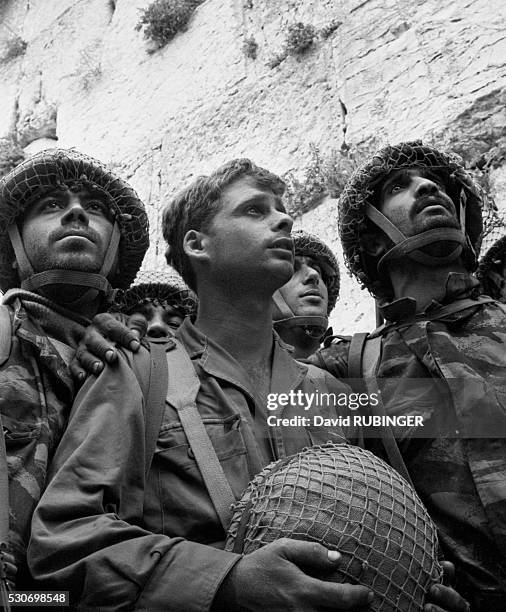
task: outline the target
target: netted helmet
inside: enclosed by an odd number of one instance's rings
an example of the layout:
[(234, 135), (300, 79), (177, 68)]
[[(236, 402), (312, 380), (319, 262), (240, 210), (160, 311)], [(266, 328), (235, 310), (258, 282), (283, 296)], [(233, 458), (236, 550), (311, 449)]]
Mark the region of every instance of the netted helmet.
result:
[[(0, 182), (0, 287), (3, 291), (19, 286), (20, 280), (12, 265), (16, 257), (9, 234), (19, 234), (16, 223), (36, 200), (49, 191), (67, 188), (73, 190), (87, 189), (100, 195), (108, 205), (115, 223), (111, 243), (119, 241), (119, 269), (115, 277), (109, 279), (110, 286), (118, 288), (127, 288), (133, 280), (141, 264), (149, 243), (148, 218), (143, 204), (134, 190), (130, 185), (110, 171), (99, 161), (72, 149), (50, 149), (38, 153), (23, 162), (2, 178)], [(22, 276), (21, 282), (27, 282)]]
[(316, 260), (321, 268), (322, 279), (327, 289), (328, 294), (327, 317), (303, 316), (296, 315), (279, 290), (273, 295), (274, 303), (273, 320), (276, 328), (282, 325), (286, 325), (303, 327), (311, 335), (320, 336), (324, 334), (328, 326), (328, 316), (335, 306), (339, 294), (340, 284), (340, 274), (338, 262), (330, 248), (317, 236), (302, 230), (297, 230), (291, 233), (293, 239), (295, 256), (303, 256), (310, 257)]
[(226, 550), (248, 554), (282, 537), (317, 542), (342, 554), (342, 560), (333, 579), (337, 582), (359, 583), (367, 586), (376, 594), (370, 608), (376, 612), (418, 612), (422, 610), (426, 593), (434, 582), (441, 582), (442, 572), (437, 559), (438, 546), (436, 528), (412, 487), (393, 469), (369, 452), (350, 445), (326, 444), (309, 448), (294, 456), (270, 464), (251, 482), (240, 501), (236, 504), (226, 543)]
[[(395, 240), (388, 234), (395, 244), (396, 256), (415, 258), (417, 253), (429, 266), (444, 262), (442, 258), (437, 260), (421, 253), (420, 247), (428, 244), (427, 240), (451, 243), (457, 245), (447, 257), (448, 261), (462, 254), (464, 264), (472, 271), (476, 266), (476, 250), (482, 230), (482, 218), (483, 194), (481, 188), (464, 168), (460, 159), (456, 154), (442, 152), (419, 141), (413, 141), (383, 148), (354, 172), (339, 198), (339, 230), (346, 264), (362, 286), (367, 288), (375, 297), (391, 297), (391, 287), (385, 287), (385, 279), (379, 274), (376, 261), (370, 261), (363, 247), (362, 236), (373, 229), (378, 230), (382, 215), (374, 205), (375, 192), (391, 172), (404, 168), (426, 168), (440, 177), (445, 185), (447, 194), (452, 198), (459, 216), (461, 230), (449, 228), (432, 229), (415, 237), (407, 238), (404, 246), (399, 247), (403, 237)], [(423, 234), (427, 234), (424, 245), (420, 238)]]
[(129, 314), (137, 309), (141, 305), (149, 302), (164, 307), (171, 307), (177, 309), (185, 316), (193, 316), (197, 309), (197, 295), (191, 291), (178, 274), (166, 268), (140, 271), (130, 288), (121, 294), (117, 302), (118, 309), (125, 314)]
[(487, 234), (483, 239), (481, 246), (481, 254), (476, 275), (482, 284), (485, 293), (497, 299), (503, 300), (502, 294), (506, 279), (503, 275), (503, 268), (506, 262), (506, 225), (495, 225)]
[(339, 294), (340, 284), (340, 275), (339, 266), (336, 257), (328, 246), (317, 236), (309, 233), (303, 230), (297, 230), (292, 233), (295, 255), (312, 257), (320, 264), (322, 272), (322, 279), (328, 291), (328, 302), (327, 315), (331, 312), (335, 306)]

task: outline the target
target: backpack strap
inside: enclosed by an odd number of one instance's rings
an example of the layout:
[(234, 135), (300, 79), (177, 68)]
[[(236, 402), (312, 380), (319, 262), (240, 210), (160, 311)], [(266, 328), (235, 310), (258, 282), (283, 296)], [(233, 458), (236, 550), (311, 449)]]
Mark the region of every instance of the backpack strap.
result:
[[(369, 394), (375, 394), (378, 399), (377, 409), (379, 416), (385, 416), (386, 414), (376, 376), (376, 371), (381, 355), (381, 336), (369, 337), (368, 333), (358, 333), (353, 336), (350, 347), (348, 372), (350, 378), (362, 378)], [(391, 427), (387, 426), (381, 428), (381, 436), (383, 445), (390, 464), (403, 478), (413, 486), (412, 481)]]
[[(9, 484), (7, 456), (2, 418), (0, 413), (0, 603), (6, 611), (10, 610), (7, 594), (9, 590), (3, 557), (8, 548), (9, 522)], [(12, 341), (12, 326), (8, 307), (4, 305), (0, 305), (0, 367), (7, 361), (10, 354)]]
[(176, 341), (175, 349), (168, 351), (166, 357), (170, 374), (166, 400), (177, 409), (179, 418), (212, 502), (224, 530), (227, 531), (231, 521), (232, 513), (231, 506), (236, 500), (205, 427), (200, 414), (197, 409), (196, 400), (200, 386), (200, 382), (192, 362), (185, 348)]
[(168, 342), (165, 337), (161, 342), (153, 339), (149, 339), (150, 347), (150, 368), (149, 379), (145, 393), (145, 476), (147, 476), (151, 466), (161, 426), (165, 405), (165, 399), (168, 382), (168, 372), (166, 356), (166, 352), (173, 345), (172, 340)]
[(360, 379), (363, 377), (362, 368), (362, 359), (363, 351), (369, 335), (368, 333), (355, 333), (351, 340), (348, 356), (348, 378), (353, 379)]

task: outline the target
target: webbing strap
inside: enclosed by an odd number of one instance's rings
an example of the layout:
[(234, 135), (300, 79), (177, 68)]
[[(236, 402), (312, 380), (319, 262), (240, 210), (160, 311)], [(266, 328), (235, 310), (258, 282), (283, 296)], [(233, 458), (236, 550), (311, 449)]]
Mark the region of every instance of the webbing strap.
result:
[(488, 303), (497, 302), (494, 298), (487, 296), (481, 295), (476, 298), (463, 298), (441, 307), (430, 313), (420, 313), (411, 318), (404, 321), (396, 322), (391, 323), (387, 322), (372, 332), (372, 336), (382, 335), (386, 332), (394, 329), (408, 326), (415, 322), (426, 321), (436, 321), (440, 319), (470, 308), (479, 306)]
[(289, 319), (296, 315), (295, 314), (289, 305), (281, 294), (278, 289), (273, 295), (272, 299), (275, 305), (278, 309), (283, 319)]
[(10, 354), (12, 341), (12, 332), (10, 316), (8, 307), (5, 305), (0, 305), (0, 367), (6, 362)]
[(164, 343), (150, 342), (150, 355), (151, 363), (148, 387), (145, 397), (145, 476), (147, 477), (151, 466), (156, 445), (158, 439), (163, 417), (165, 405), (165, 399), (168, 383), (168, 372), (166, 356), (166, 350), (172, 346), (172, 341), (168, 342), (165, 338)]
[[(9, 603), (7, 594), (9, 590), (6, 573), (4, 569), (3, 555), (8, 549), (9, 519), (9, 490), (8, 467), (4, 431), (1, 415), (0, 412), (0, 604), (3, 608), (5, 612), (9, 612), (11, 608)], [(4, 305), (0, 305), (0, 367), (7, 361), (10, 354), (12, 339), (12, 329), (10, 315), (8, 307)]]
[(358, 379), (362, 378), (362, 355), (365, 343), (369, 334), (367, 333), (355, 333), (351, 340), (348, 356), (348, 378), (353, 379)]
[(105, 277), (95, 273), (85, 272), (67, 269), (65, 270), (48, 270), (34, 274), (21, 282), (21, 288), (30, 291), (35, 290), (45, 285), (56, 284), (61, 284), (61, 283), (92, 288), (106, 293), (112, 290), (110, 283)]
[[(370, 339), (368, 333), (356, 333), (352, 338), (349, 351), (348, 362), (348, 376), (355, 379), (362, 378), (369, 394), (374, 394), (378, 397), (377, 411), (379, 416), (387, 416), (376, 377), (376, 368), (381, 355), (381, 335)], [(413, 486), (411, 479), (391, 427), (387, 425), (380, 428), (382, 443), (391, 466)]]
[(187, 439), (194, 456), (210, 497), (224, 530), (228, 530), (232, 515), (231, 506), (236, 500), (225, 475), (196, 405), (196, 399), (200, 386), (200, 382), (195, 371), (193, 364), (184, 347), (178, 348), (167, 352), (167, 361), (169, 374), (167, 401), (176, 408)]

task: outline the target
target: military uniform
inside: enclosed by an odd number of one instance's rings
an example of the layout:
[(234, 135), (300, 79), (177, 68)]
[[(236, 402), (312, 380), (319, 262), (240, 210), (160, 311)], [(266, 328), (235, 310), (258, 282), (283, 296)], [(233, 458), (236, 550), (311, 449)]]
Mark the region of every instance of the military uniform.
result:
[[(32, 572), (52, 587), (70, 589), (75, 601), (84, 609), (99, 606), (109, 610), (209, 611), (218, 587), (240, 556), (223, 550), (225, 533), (214, 508), (172, 400), (167, 400), (153, 461), (144, 489), (143, 442), (144, 438), (143, 395), (128, 363), (141, 379), (146, 352), (141, 351), (138, 355), (123, 354), (117, 365), (105, 369), (98, 379), (88, 381), (77, 397), (68, 426), (52, 466), (52, 478), (35, 514), (29, 555)], [(234, 495), (238, 499), (252, 478), (271, 461), (299, 451), (313, 444), (344, 441), (344, 433), (335, 427), (293, 427), (265, 429), (265, 404), (257, 394), (246, 371), (221, 347), (203, 334), (186, 319), (175, 335), (184, 343), (201, 383), (195, 403)], [(271, 391), (281, 393), (298, 390), (309, 393), (327, 388), (329, 392), (346, 392), (347, 387), (319, 369), (295, 362), (276, 339), (274, 343)], [(283, 411), (283, 418), (301, 413), (297, 406), (288, 404)], [(332, 416), (333, 408), (321, 408), (319, 414)]]
[[(386, 329), (381, 337), (381, 349), (375, 371), (382, 394), (387, 415), (408, 414), (423, 416), (426, 438), (414, 437), (412, 430), (394, 429), (402, 454), (415, 488), (438, 527), (440, 540), (446, 557), (455, 563), (457, 571), (457, 590), (474, 604), (476, 610), (503, 611), (506, 598), (506, 491), (504, 487), (506, 468), (506, 307), (497, 302), (480, 305), (431, 321), (441, 304), (433, 303), (426, 311), (427, 319), (410, 323), (416, 304), (406, 298), (385, 305), (381, 312), (389, 319), (405, 325)], [(309, 360), (340, 378), (348, 378), (349, 340), (336, 339)], [(471, 276), (450, 274), (444, 306), (457, 299), (471, 298), (480, 292), (479, 283)], [(416, 385), (412, 382), (427, 378), (445, 383)], [(373, 439), (366, 439), (366, 445), (377, 452), (379, 447)]]
[(9, 479), (10, 519), (9, 544), (18, 565), (17, 589), (26, 588), (28, 577), (26, 573), (26, 550), (30, 536), (31, 516), (44, 488), (48, 465), (61, 438), (74, 395), (74, 386), (65, 361), (69, 352), (74, 353), (80, 331), (84, 331), (85, 320), (71, 319), (52, 309), (53, 304), (37, 295), (26, 292), (11, 292), (6, 296), (11, 320), (12, 338), (9, 360), (0, 368), (0, 410), (6, 445)]

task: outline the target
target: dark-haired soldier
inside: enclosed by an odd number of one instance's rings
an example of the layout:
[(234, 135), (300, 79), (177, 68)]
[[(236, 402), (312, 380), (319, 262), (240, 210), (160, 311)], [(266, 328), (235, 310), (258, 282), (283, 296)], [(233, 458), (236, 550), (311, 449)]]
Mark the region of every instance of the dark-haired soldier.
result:
[[(0, 534), (7, 540), (0, 542), (0, 557), (13, 556), (18, 567), (17, 581), (13, 578), (11, 565), (10, 582), (20, 590), (28, 584), (25, 556), (29, 538), (31, 516), (44, 488), (47, 469), (66, 424), (74, 394), (74, 387), (67, 365), (86, 326), (99, 310), (107, 308), (116, 288), (126, 288), (135, 276), (148, 246), (148, 224), (144, 206), (130, 186), (107, 170), (100, 162), (72, 150), (56, 149), (42, 152), (21, 163), (0, 181), (0, 287), (5, 293), (0, 311), (0, 435), (6, 446), (0, 446), (0, 507)], [(0, 559), (0, 575), (4, 568)]]
[(506, 227), (498, 228), (490, 233), (484, 240), (481, 247), (484, 252), (480, 260), (476, 275), (482, 284), (484, 293), (503, 303), (506, 303)]
[[(356, 335), (351, 343), (337, 339), (310, 360), (339, 377), (375, 379), (381, 388), (386, 415), (409, 414), (424, 417), (423, 440), (410, 430), (394, 429), (408, 474), (439, 529), (440, 540), (446, 556), (457, 566), (457, 589), (472, 602), (473, 611), (501, 612), (506, 600), (506, 392), (506, 306), (481, 294), (480, 284), (471, 273), (476, 267), (476, 246), (482, 231), (482, 194), (456, 157), (417, 142), (385, 147), (353, 174), (339, 201), (340, 234), (348, 266), (363, 286), (367, 287), (378, 301), (386, 323), (364, 340)], [(395, 452), (388, 441), (390, 459), (395, 463)]]
[(327, 245), (319, 237), (302, 230), (292, 232), (295, 254), (294, 273), (291, 279), (273, 294), (274, 305), (273, 320), (275, 329), (286, 343), (294, 347), (293, 357), (297, 359), (306, 358), (318, 349), (328, 327), (328, 317), (335, 305), (339, 294), (340, 278), (338, 263), (334, 255)]
[[(344, 440), (339, 428), (267, 427), (266, 401), (269, 394), (310, 393), (326, 389), (335, 394), (348, 389), (323, 371), (294, 361), (272, 330), (272, 294), (293, 275), (292, 221), (283, 206), (284, 183), (276, 176), (246, 160), (234, 160), (207, 177), (200, 177), (176, 198), (163, 216), (164, 235), (169, 245), (168, 260), (200, 298), (196, 321), (186, 318), (168, 349), (169, 384), (151, 468), (145, 475), (145, 402), (135, 375), (146, 358), (143, 346), (135, 356), (120, 352), (117, 363), (105, 367), (98, 379), (88, 379), (78, 395), (68, 427), (53, 462), (51, 481), (35, 515), (31, 546), (31, 566), (37, 577), (53, 587), (68, 588), (81, 608), (169, 610), (330, 610), (362, 608), (373, 596), (365, 586), (328, 582), (324, 577), (337, 566), (339, 555), (315, 543), (281, 540), (245, 557), (222, 550), (230, 505), (265, 465), (314, 443)], [(293, 397), (280, 408), (284, 418), (300, 415), (304, 407)], [(323, 405), (318, 412), (330, 415), (334, 411)], [(319, 573), (325, 579), (316, 579), (306, 572)], [(198, 432), (198, 444), (188, 444)]]
[(112, 309), (130, 317), (129, 325), (135, 326), (136, 322), (132, 319), (138, 319), (141, 327), (146, 326), (146, 337), (151, 338), (158, 338), (170, 336), (178, 329), (186, 316), (195, 317), (197, 310), (197, 297), (188, 287), (178, 274), (171, 272), (167, 269), (141, 270), (133, 283), (121, 296)]

